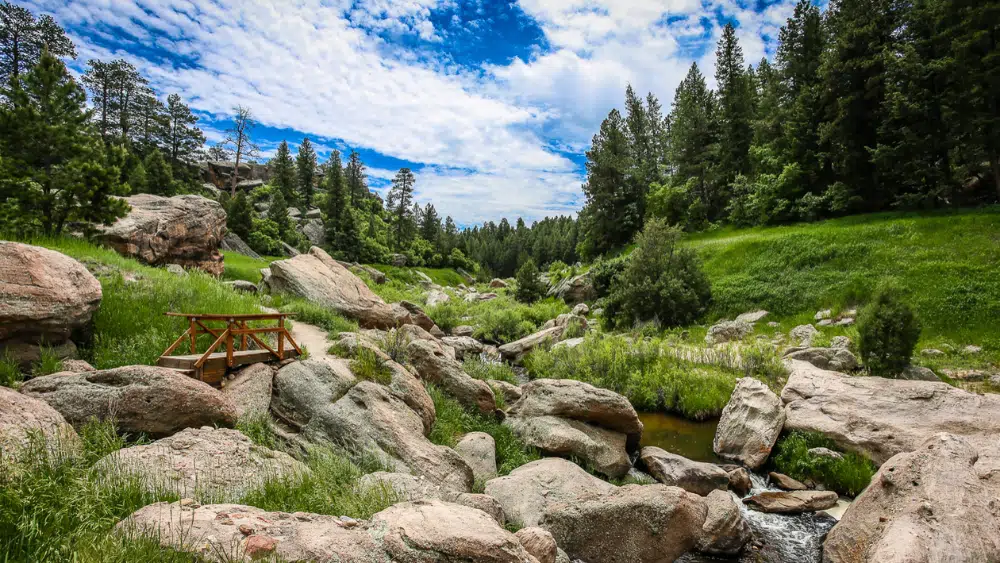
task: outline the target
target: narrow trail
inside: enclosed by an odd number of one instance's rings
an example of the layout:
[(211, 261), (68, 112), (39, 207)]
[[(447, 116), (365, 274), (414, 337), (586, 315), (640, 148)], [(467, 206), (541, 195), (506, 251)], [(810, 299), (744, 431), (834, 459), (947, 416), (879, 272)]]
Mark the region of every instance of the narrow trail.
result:
[(332, 343), (327, 339), (328, 333), (324, 330), (316, 326), (299, 321), (293, 319), (290, 333), (294, 340), (301, 347), (305, 347), (308, 351), (310, 359), (334, 359), (335, 357), (328, 354), (328, 350)]

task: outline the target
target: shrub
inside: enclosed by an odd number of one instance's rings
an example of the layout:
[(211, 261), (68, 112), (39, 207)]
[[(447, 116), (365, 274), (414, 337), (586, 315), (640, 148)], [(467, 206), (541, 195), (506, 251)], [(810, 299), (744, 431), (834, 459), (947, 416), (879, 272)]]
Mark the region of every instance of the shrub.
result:
[(537, 301), (545, 294), (546, 288), (539, 276), (539, 271), (534, 260), (530, 258), (516, 271), (516, 279), (517, 287), (515, 296), (518, 301), (525, 303), (531, 303)]
[(596, 294), (599, 298), (607, 296), (610, 290), (613, 281), (624, 269), (627, 263), (628, 256), (619, 256), (610, 259), (600, 258), (593, 265), (590, 270), (591, 282)]
[(678, 245), (681, 233), (679, 229), (667, 225), (663, 220), (655, 219), (649, 222), (637, 239), (637, 247), (620, 273), (612, 279), (610, 292), (607, 298), (603, 320), (607, 328), (632, 326), (636, 323), (656, 319), (664, 326), (678, 326), (691, 324), (704, 314), (711, 299), (711, 290), (707, 276), (702, 272), (700, 262), (695, 253)]
[(486, 381), (491, 380), (498, 380), (518, 385), (518, 381), (513, 369), (509, 364), (501, 362), (487, 362), (478, 357), (466, 358), (462, 365), (465, 372), (473, 378)]
[(884, 291), (877, 294), (874, 300), (863, 310), (858, 319), (859, 342), (858, 347), (861, 357), (872, 374), (884, 377), (895, 377), (907, 366), (920, 335), (921, 325), (907, 305), (899, 301), (889, 293)]
[(377, 342), (380, 349), (386, 353), (392, 360), (400, 364), (405, 364), (408, 360), (408, 355), (407, 348), (410, 341), (404, 333), (396, 329), (392, 329), (380, 336)]
[(390, 384), (392, 379), (392, 374), (391, 370), (385, 363), (373, 350), (363, 347), (358, 347), (355, 352), (354, 357), (350, 364), (350, 368), (356, 377), (384, 385)]
[(820, 434), (794, 431), (780, 438), (776, 444), (771, 456), (771, 463), (776, 470), (799, 480), (812, 479), (839, 493), (854, 497), (861, 493), (868, 485), (877, 468), (872, 461), (861, 455), (854, 453), (847, 453), (840, 459), (809, 454), (808, 449), (820, 447), (836, 450), (836, 443)]

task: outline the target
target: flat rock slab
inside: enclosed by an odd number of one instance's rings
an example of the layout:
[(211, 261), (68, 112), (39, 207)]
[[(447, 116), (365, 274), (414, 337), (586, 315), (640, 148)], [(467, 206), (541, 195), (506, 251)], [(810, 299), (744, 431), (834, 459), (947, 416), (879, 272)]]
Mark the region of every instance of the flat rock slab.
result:
[(761, 512), (787, 514), (797, 514), (805, 512), (813, 512), (830, 508), (836, 505), (839, 498), (836, 492), (828, 491), (768, 491), (743, 499), (743, 503), (753, 509)]

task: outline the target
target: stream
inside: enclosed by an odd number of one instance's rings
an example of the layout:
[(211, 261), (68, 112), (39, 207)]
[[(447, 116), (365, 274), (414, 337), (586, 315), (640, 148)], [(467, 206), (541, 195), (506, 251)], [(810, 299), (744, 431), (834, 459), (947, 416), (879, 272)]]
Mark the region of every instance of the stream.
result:
[[(836, 522), (836, 518), (824, 512), (795, 515), (768, 514), (747, 509), (740, 501), (741, 511), (753, 531), (754, 538), (742, 557), (729, 559), (689, 553), (677, 560), (684, 563), (706, 563), (724, 561), (739, 561), (743, 563), (820, 563), (822, 558), (821, 550), (823, 538)], [(641, 446), (655, 446), (696, 461), (715, 463), (724, 463), (713, 452), (712, 445), (718, 420), (695, 422), (665, 413), (643, 413), (639, 415), (644, 425)], [(768, 483), (766, 476), (751, 473), (752, 485), (751, 495), (770, 490), (779, 490)]]

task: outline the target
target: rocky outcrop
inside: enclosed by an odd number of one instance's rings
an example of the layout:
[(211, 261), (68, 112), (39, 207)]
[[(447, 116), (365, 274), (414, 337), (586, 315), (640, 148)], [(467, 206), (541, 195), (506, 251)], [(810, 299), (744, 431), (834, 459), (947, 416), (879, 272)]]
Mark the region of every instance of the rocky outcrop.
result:
[(401, 301), (399, 304), (410, 313), (412, 323), (417, 326), (432, 334), (439, 333), (438, 336), (443, 336), (443, 334), (430, 317), (416, 304), (406, 301)]
[(896, 454), (916, 450), (928, 438), (940, 432), (948, 432), (964, 438), (974, 447), (981, 450), (980, 464), (987, 463), (1000, 470), (1000, 458), (995, 447), (995, 438), (1000, 431), (1000, 396), (990, 394), (978, 395), (961, 390), (942, 382), (894, 380), (876, 377), (854, 377), (820, 369), (806, 362), (789, 361), (790, 376), (781, 396), (786, 405), (786, 430), (801, 430), (821, 433), (834, 441), (840, 449), (864, 454), (880, 465)]
[(0, 242), (0, 356), (13, 357), (25, 370), (40, 357), (40, 343), (52, 348), (62, 357), (75, 357), (76, 348), (70, 340), (74, 333), (85, 332), (102, 299), (101, 284), (81, 263), (61, 253), (39, 247), (13, 242)]
[(322, 220), (318, 218), (308, 218), (299, 224), (297, 228), (312, 245), (324, 245), (326, 241), (326, 234)]
[(504, 421), (525, 444), (548, 454), (563, 456), (575, 456), (586, 461), (593, 466), (595, 471), (613, 478), (619, 478), (628, 473), (631, 463), (626, 450), (626, 435), (575, 420), (551, 416), (519, 417), (510, 416)]
[(527, 354), (539, 346), (550, 345), (554, 344), (559, 341), (565, 331), (565, 327), (561, 326), (554, 326), (544, 329), (513, 342), (499, 346), (499, 352), (505, 360), (515, 363), (519, 363), (523, 358)]
[(715, 344), (741, 340), (754, 331), (752, 323), (740, 320), (734, 321), (722, 321), (710, 327), (705, 337), (706, 344)]
[(593, 287), (590, 272), (571, 278), (564, 279), (548, 291), (548, 296), (554, 296), (563, 300), (568, 304), (572, 305), (587, 301), (592, 301), (598, 297)]
[(235, 406), (220, 392), (207, 384), (166, 368), (138, 365), (77, 374), (63, 373), (31, 379), (23, 385), (21, 391), (30, 396), (43, 400), (60, 413), (70, 424), (79, 427), (92, 418), (103, 420), (114, 418), (120, 431), (134, 434), (145, 433), (154, 436), (166, 436), (187, 428), (206, 426), (231, 426), (236, 423), (237, 414)]
[(830, 563), (898, 563), (944, 561), (978, 562), (1000, 561), (1000, 507), (1000, 476), (995, 472), (983, 474), (977, 466), (979, 451), (963, 438), (941, 432), (930, 437), (912, 452), (896, 455), (884, 463), (869, 485), (847, 510), (836, 526), (830, 531), (824, 544), (824, 561)]
[(482, 343), (468, 336), (445, 336), (440, 339), (444, 344), (454, 349), (456, 354), (456, 359), (460, 361), (469, 358), (475, 357), (482, 353), (484, 347)]
[(494, 438), (489, 434), (482, 432), (472, 432), (467, 434), (456, 444), (455, 449), (462, 457), (470, 467), (476, 480), (484, 482), (497, 476), (496, 453), (496, 446)]
[(705, 500), (707, 507), (707, 514), (695, 547), (699, 552), (711, 555), (731, 556), (740, 553), (751, 538), (751, 531), (736, 500), (730, 492), (719, 490), (714, 490), (708, 494)]
[(243, 368), (228, 377), (222, 390), (222, 394), (228, 398), (236, 408), (238, 417), (258, 418), (268, 415), (272, 392), (272, 384), (275, 374), (274, 368), (268, 364), (258, 363)]
[(272, 292), (283, 292), (302, 297), (357, 320), (362, 328), (390, 329), (401, 323), (393, 309), (367, 287), (362, 280), (341, 265), (320, 248), (314, 246), (309, 252), (289, 259), (272, 262), (270, 266), (271, 275), (267, 283)]
[(743, 503), (753, 509), (761, 512), (787, 514), (797, 514), (805, 512), (811, 512), (828, 509), (836, 505), (839, 497), (836, 492), (828, 491), (767, 491), (743, 499)]
[(705, 496), (716, 490), (726, 490), (729, 483), (729, 476), (724, 470), (714, 464), (693, 461), (681, 456), (667, 452), (657, 447), (647, 446), (642, 449), (640, 458), (650, 474), (660, 482), (664, 484), (678, 487), (698, 495)]
[(256, 445), (239, 431), (206, 427), (186, 429), (172, 436), (146, 445), (134, 446), (117, 451), (99, 461), (94, 467), (107, 479), (120, 479), (134, 477), (152, 492), (159, 493), (166, 491), (184, 498), (189, 497), (201, 500), (235, 499), (271, 480), (291, 480), (309, 473), (307, 466), (283, 452), (275, 451)]
[(220, 250), (235, 252), (249, 257), (255, 260), (262, 260), (264, 259), (244, 242), (235, 232), (227, 231), (220, 246)]
[(785, 414), (780, 400), (766, 385), (752, 378), (740, 378), (727, 404), (723, 410), (713, 443), (713, 451), (722, 458), (739, 462), (753, 469), (759, 468), (767, 459), (773, 446), (781, 432), (785, 419)]
[(0, 462), (11, 456), (19, 455), (21, 449), (29, 445), (30, 436), (37, 432), (44, 438), (47, 447), (56, 451), (73, 449), (80, 444), (75, 430), (68, 424), (60, 413), (41, 400), (24, 395), (6, 387), (0, 386)]
[(858, 365), (858, 361), (854, 354), (845, 348), (833, 348), (812, 347), (801, 350), (794, 351), (784, 356), (788, 359), (806, 361), (822, 369), (827, 369), (835, 371), (851, 371), (857, 369)]
[(516, 531), (515, 536), (527, 552), (537, 559), (538, 563), (555, 563), (558, 556), (558, 547), (555, 540), (549, 532), (541, 528), (535, 527), (529, 527)]
[(475, 409), (484, 414), (492, 414), (495, 408), (495, 400), (492, 389), (484, 381), (476, 380), (464, 372), (461, 363), (449, 357), (440, 345), (426, 340), (412, 340), (406, 348), (411, 362), (423, 380), (438, 385), (464, 405)]
[(129, 214), (107, 227), (100, 228), (99, 239), (121, 254), (136, 258), (150, 265), (175, 264), (188, 268), (198, 268), (217, 276), (222, 274), (224, 269), (223, 257), (219, 249), (223, 241), (226, 230), (226, 214), (219, 202), (196, 195), (184, 195), (167, 198), (149, 194), (139, 194), (125, 199), (131, 207)]
[(582, 498), (609, 493), (617, 488), (613, 485), (591, 475), (574, 463), (560, 458), (544, 458), (519, 467), (506, 476), (490, 480), (485, 484), (485, 493), (497, 499), (503, 507), (508, 520), (518, 523), (526, 527), (538, 526), (550, 506), (566, 503), (573, 503)]

